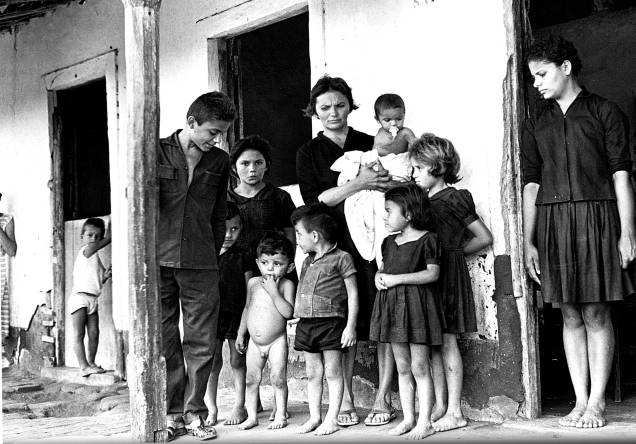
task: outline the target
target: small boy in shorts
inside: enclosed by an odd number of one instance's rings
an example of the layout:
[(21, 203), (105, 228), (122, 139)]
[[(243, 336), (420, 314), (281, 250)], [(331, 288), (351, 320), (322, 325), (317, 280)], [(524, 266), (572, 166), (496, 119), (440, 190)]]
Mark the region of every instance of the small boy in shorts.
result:
[[(308, 255), (303, 264), (299, 281), (293, 317), (300, 318), (297, 324), (294, 349), (304, 352), (308, 382), (308, 399), (310, 414), (309, 420), (297, 429), (297, 433), (313, 432), (317, 435), (332, 434), (338, 430), (337, 417), (343, 395), (343, 376), (342, 357), (347, 348), (356, 344), (356, 323), (358, 312), (358, 294), (352, 255), (337, 248), (336, 242), (338, 226), (328, 214), (323, 204), (301, 206), (293, 212), (291, 218), (295, 229), (297, 244)], [(323, 388), (323, 374), (327, 380), (329, 396), (329, 407), (323, 422), (321, 414), (321, 403)]]
[(245, 400), (246, 367), (245, 356), (237, 351), (235, 344), (245, 303), (247, 284), (252, 276), (252, 262), (247, 252), (236, 243), (242, 229), (242, 224), (239, 209), (234, 203), (228, 201), (226, 209), (226, 228), (225, 235), (219, 258), (219, 281), (220, 303), (217, 336), (218, 340), (214, 355), (212, 368), (208, 383), (205, 400), (208, 410), (208, 417), (205, 424), (215, 425), (218, 417), (218, 408), (216, 400), (219, 375), (223, 364), (222, 351), (223, 341), (227, 339), (230, 352), (230, 365), (232, 369), (235, 394), (235, 401), (231, 414), (225, 421), (224, 425), (234, 425), (242, 423), (248, 417), (244, 406)]
[[(251, 278), (247, 285), (247, 298), (236, 340), (236, 349), (243, 354), (247, 348), (246, 407), (248, 418), (239, 427), (246, 430), (258, 425), (257, 413), (259, 388), (265, 363), (269, 360), (270, 368), (270, 379), (274, 389), (276, 409), (274, 420), (267, 429), (278, 429), (287, 426), (287, 399), (288, 395), (287, 378), (287, 366), (288, 348), (286, 331), (287, 321), (292, 318), (293, 313), (295, 289), (293, 282), (285, 278), (285, 274), (293, 270), (294, 266), (293, 260), (294, 254), (292, 243), (283, 235), (273, 231), (264, 235), (258, 244), (256, 251), (256, 262), (261, 275)], [(246, 348), (246, 333), (249, 333), (249, 342)]]
[[(110, 222), (107, 231), (103, 220), (99, 218), (89, 218), (84, 222), (81, 232), (81, 239), (83, 244), (74, 263), (72, 292), (68, 302), (73, 325), (73, 334), (72, 339), (73, 349), (80, 367), (81, 376), (87, 377), (93, 374), (106, 372), (103, 368), (95, 363), (95, 359), (99, 341), (99, 331), (98, 298), (102, 290), (103, 285), (111, 276), (110, 267), (107, 271), (96, 253), (111, 242)], [(88, 347), (85, 351), (84, 341), (85, 331), (88, 335)]]
[(377, 149), (379, 156), (384, 156), (391, 153), (396, 154), (405, 153), (408, 148), (408, 144), (417, 138), (411, 129), (403, 126), (405, 115), (405, 105), (403, 100), (398, 94), (382, 94), (376, 100), (374, 107), (376, 121), (381, 125), (374, 139), (374, 148)]

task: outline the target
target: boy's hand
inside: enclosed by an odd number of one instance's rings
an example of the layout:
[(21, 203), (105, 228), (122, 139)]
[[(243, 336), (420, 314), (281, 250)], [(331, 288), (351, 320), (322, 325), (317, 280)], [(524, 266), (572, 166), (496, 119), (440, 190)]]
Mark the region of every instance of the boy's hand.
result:
[(299, 322), (300, 318), (293, 318), (287, 321), (287, 322), (289, 326), (291, 326), (297, 324)]
[(388, 276), (384, 273), (378, 272), (376, 272), (375, 279), (375, 285), (378, 291), (379, 290), (385, 290), (388, 288), (385, 282), (385, 277)]
[(346, 327), (343, 332), (341, 338), (341, 348), (345, 348), (353, 346), (356, 342), (356, 333), (355, 328), (351, 327)]
[(244, 354), (246, 349), (245, 339), (245, 335), (241, 335), (239, 334), (236, 339), (235, 342), (235, 347), (239, 354)]
[(278, 293), (278, 281), (274, 279), (274, 277), (270, 275), (266, 276), (262, 276), (262, 285), (269, 295), (273, 297), (274, 296)]

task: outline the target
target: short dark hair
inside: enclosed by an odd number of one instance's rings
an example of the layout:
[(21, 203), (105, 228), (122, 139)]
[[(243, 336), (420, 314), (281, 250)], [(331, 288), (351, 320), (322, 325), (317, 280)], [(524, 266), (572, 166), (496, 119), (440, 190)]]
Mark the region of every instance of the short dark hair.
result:
[(462, 179), (459, 175), (460, 165), (460, 159), (451, 141), (447, 139), (439, 137), (431, 133), (424, 133), (421, 137), (411, 142), (408, 149), (409, 157), (421, 162), (431, 167), (430, 174), (436, 177), (442, 176), (444, 181), (448, 184), (453, 184)]
[(576, 48), (573, 43), (560, 36), (549, 34), (547, 36), (541, 37), (532, 41), (528, 49), (527, 62), (534, 61), (544, 61), (553, 63), (558, 66), (561, 66), (565, 60), (570, 60), (572, 75), (577, 76), (582, 68), (582, 62), (579, 56)]
[(92, 226), (101, 230), (102, 238), (105, 234), (105, 225), (104, 221), (100, 218), (88, 218), (83, 224), (82, 226), (81, 233), (83, 235), (87, 226)]
[(330, 216), (328, 207), (322, 203), (312, 203), (312, 204), (300, 206), (293, 211), (290, 218), (292, 223), (295, 225), (301, 221), (305, 228), (309, 232), (314, 231), (318, 232), (327, 242), (334, 242), (337, 237), (338, 227), (334, 219)]
[(294, 259), (294, 251), (292, 243), (287, 237), (280, 233), (273, 231), (268, 231), (264, 233), (259, 242), (256, 249), (256, 254), (257, 258), (263, 254), (270, 255), (281, 254), (287, 257), (291, 263)]
[(430, 203), (426, 192), (414, 183), (408, 183), (406, 184), (397, 186), (387, 190), (384, 197), (385, 201), (389, 201), (393, 202), (400, 207), (402, 214), (406, 217), (410, 217), (410, 222), (413, 227), (418, 230), (434, 230), (434, 218), (430, 207)]
[(233, 122), (236, 116), (236, 112), (235, 107), (231, 99), (225, 94), (218, 91), (214, 91), (199, 96), (190, 106), (187, 112), (186, 118), (193, 116), (197, 124), (201, 125), (206, 122), (210, 122), (215, 120), (229, 122)]
[(330, 91), (336, 91), (341, 93), (348, 99), (351, 112), (359, 107), (354, 102), (352, 95), (352, 90), (346, 82), (345, 80), (339, 77), (332, 77), (328, 75), (325, 75), (319, 79), (310, 91), (310, 96), (308, 105), (303, 111), (304, 115), (308, 117), (313, 117), (316, 113), (316, 101), (319, 96)]
[(403, 100), (398, 94), (386, 93), (388, 94), (383, 94), (378, 97), (375, 102), (374, 107), (375, 116), (378, 117), (381, 111), (387, 109), (400, 108), (405, 110), (405, 105)]
[(227, 201), (226, 204), (226, 220), (229, 220), (237, 216), (241, 217), (239, 207), (232, 201)]
[(230, 161), (233, 168), (241, 154), (247, 150), (254, 150), (260, 153), (265, 160), (267, 167), (270, 167), (272, 160), (272, 146), (266, 139), (258, 135), (249, 135), (239, 140), (234, 146), (230, 152)]

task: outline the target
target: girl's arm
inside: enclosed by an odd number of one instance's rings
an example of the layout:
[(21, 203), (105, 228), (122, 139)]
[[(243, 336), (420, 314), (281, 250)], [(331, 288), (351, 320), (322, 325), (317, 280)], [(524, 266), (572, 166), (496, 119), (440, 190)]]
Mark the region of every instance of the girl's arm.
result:
[(532, 279), (540, 285), (540, 272), (538, 251), (533, 242), (535, 233), (536, 219), (537, 212), (535, 204), (540, 185), (536, 183), (530, 182), (524, 186), (523, 193), (523, 236), (525, 260), (525, 264), (527, 271)]
[(401, 285), (419, 285), (431, 283), (438, 280), (440, 272), (440, 266), (437, 264), (427, 264), (427, 268), (416, 272), (403, 274), (387, 274), (378, 272), (376, 276), (378, 277), (379, 283), (385, 286), (381, 289), (386, 289)]
[(614, 187), (616, 196), (621, 228), (620, 238), (618, 244), (619, 253), (622, 267), (625, 268), (633, 261), (636, 255), (636, 235), (634, 232), (634, 200), (631, 182), (628, 171), (620, 170), (613, 174)]
[(340, 186), (333, 187), (322, 192), (318, 195), (318, 200), (330, 207), (336, 206), (350, 196), (359, 191), (367, 189), (372, 190), (385, 191), (393, 185), (390, 177), (385, 169), (380, 166), (380, 170), (376, 171), (372, 168), (380, 162), (376, 162), (361, 167), (356, 178)]
[(17, 249), (17, 244), (15, 238), (15, 231), (13, 218), (6, 225), (4, 230), (0, 227), (0, 251), (4, 251), (7, 255), (12, 257), (16, 255)]
[(275, 280), (272, 276), (266, 276), (262, 278), (264, 290), (265, 288), (278, 312), (286, 319), (292, 319), (294, 307), (289, 301), (293, 296), (290, 295), (293, 291), (293, 284), (286, 279), (283, 282), (283, 292), (285, 296), (282, 295), (278, 287), (279, 282)]
[(357, 284), (355, 274), (353, 274), (344, 279), (345, 285), (347, 292), (347, 302), (348, 306), (347, 323), (341, 337), (341, 345), (343, 348), (353, 346), (356, 342), (356, 325), (359, 308), (358, 293)]
[(481, 219), (478, 219), (469, 224), (467, 228), (471, 231), (474, 236), (463, 248), (463, 251), (466, 255), (475, 253), (492, 244), (493, 240), (491, 232), (485, 225)]

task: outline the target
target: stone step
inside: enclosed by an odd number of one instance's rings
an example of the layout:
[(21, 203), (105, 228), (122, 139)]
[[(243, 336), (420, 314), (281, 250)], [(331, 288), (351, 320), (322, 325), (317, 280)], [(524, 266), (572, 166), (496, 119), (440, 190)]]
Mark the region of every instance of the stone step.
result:
[(38, 391), (42, 390), (43, 388), (42, 384), (36, 382), (24, 381), (7, 381), (7, 383), (4, 383), (2, 389), (3, 394), (6, 393), (24, 393)]
[(4, 399), (3, 400), (2, 407), (2, 411), (5, 413), (9, 413), (25, 411), (28, 410), (28, 405), (24, 402), (20, 402)]
[(71, 367), (43, 367), (41, 371), (41, 376), (59, 381), (68, 382), (86, 385), (103, 386), (115, 384), (121, 379), (115, 375), (113, 371), (109, 371), (99, 374), (93, 374), (87, 377), (81, 376), (79, 368)]

